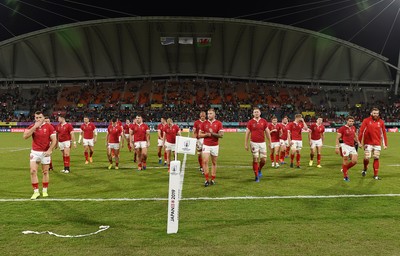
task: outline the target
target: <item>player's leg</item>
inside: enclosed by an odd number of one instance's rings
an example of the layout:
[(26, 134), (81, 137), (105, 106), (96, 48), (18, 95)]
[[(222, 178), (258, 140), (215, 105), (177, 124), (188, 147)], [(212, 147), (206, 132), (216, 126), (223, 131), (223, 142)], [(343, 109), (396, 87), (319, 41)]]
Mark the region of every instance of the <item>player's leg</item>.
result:
[(214, 185), (215, 185), (215, 181), (217, 168), (217, 162), (218, 156), (216, 155), (211, 155), (212, 164), (211, 179), (211, 183), (209, 184)]
[(111, 169), (112, 168), (113, 160), (112, 153), (112, 149), (110, 144), (108, 144), (107, 149), (107, 155), (109, 163), (108, 169)]
[(292, 140), (290, 150), (290, 167), (293, 168), (294, 163), (294, 159), (296, 151), (296, 146), (294, 142)]
[(49, 167), (50, 157), (47, 157), (43, 159), (42, 164), (42, 175), (43, 173), (42, 180), (42, 193), (43, 197), (48, 197), (48, 193), (49, 177)]
[(207, 152), (203, 151), (202, 154), (203, 164), (203, 168), (205, 180), (204, 186), (207, 187), (209, 184), (209, 169), (208, 165), (210, 156), (210, 152), (209, 151)]
[(349, 159), (348, 155), (343, 155), (342, 160), (342, 168), (343, 176), (345, 181), (349, 181), (348, 174), (348, 166), (347, 168), (348, 163), (348, 159)]
[(368, 167), (370, 159), (372, 155), (372, 148), (370, 146), (366, 145), (364, 147), (364, 158), (363, 163), (364, 167), (362, 172), (362, 176), (366, 176), (366, 174)]
[(65, 155), (64, 162), (64, 171), (65, 169), (64, 173), (69, 173), (70, 171), (70, 147), (65, 147), (64, 150), (64, 157)]
[(88, 149), (89, 147), (89, 162), (92, 163), (93, 161), (94, 148), (94, 144), (90, 145), (90, 143)]
[(119, 169), (119, 156), (120, 150), (119, 148), (115, 148), (114, 153), (115, 151), (115, 159), (114, 157), (115, 163), (115, 169)]
[(313, 165), (314, 155), (315, 155), (316, 147), (314, 143), (311, 143), (310, 151), (310, 155), (309, 166), (311, 167)]
[(286, 151), (286, 146), (282, 143), (281, 142), (280, 149), (280, 163), (281, 165), (284, 164), (285, 153)]
[(322, 145), (316, 147), (317, 151), (317, 167), (319, 168), (323, 167), (321, 166), (322, 152)]
[(167, 156), (167, 160), (168, 172), (170, 172), (170, 165), (171, 159), (170, 161), (171, 157), (171, 150), (169, 149), (166, 150)]
[(202, 142), (199, 138), (196, 143), (196, 151), (197, 151), (199, 167), (199, 171), (204, 175), (203, 169), (202, 166)]
[(146, 170), (147, 166), (147, 155), (148, 157), (147, 151), (148, 151), (146, 146), (143, 146), (141, 152), (141, 161), (143, 170)]
[(37, 174), (39, 166), (39, 159), (37, 156), (33, 156), (31, 152), (30, 169), (30, 174), (31, 182), (33, 189), (33, 194), (31, 197), (31, 199), (36, 199), (40, 196), (38, 180), (38, 176)]
[(380, 180), (379, 175), (378, 177), (379, 169), (380, 161), (379, 163), (380, 154), (381, 150), (375, 149), (373, 149), (372, 153), (373, 159), (374, 157), (373, 167), (374, 175), (374, 179), (379, 180)]
[(279, 151), (280, 147), (279, 144), (276, 144), (274, 148), (275, 165), (275, 168), (279, 168), (280, 164), (279, 166), (279, 156), (280, 158), (279, 153), (280, 153)]
[(142, 170), (142, 149), (139, 144), (138, 142), (136, 147), (135, 145), (136, 149), (135, 147), (135, 152), (137, 157), (138, 169), (139, 171)]
[(84, 144), (84, 150), (85, 164), (88, 164), (89, 162), (89, 146)]

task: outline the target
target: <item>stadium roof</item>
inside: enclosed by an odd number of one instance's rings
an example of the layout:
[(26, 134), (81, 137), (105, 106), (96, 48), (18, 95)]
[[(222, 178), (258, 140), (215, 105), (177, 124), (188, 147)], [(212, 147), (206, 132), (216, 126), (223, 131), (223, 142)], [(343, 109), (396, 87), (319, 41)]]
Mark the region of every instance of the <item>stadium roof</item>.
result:
[[(30, 81), (50, 81), (124, 79), (178, 77), (220, 78), (271, 81), (352, 84), (393, 84), (393, 80), (385, 57), (351, 43), (313, 31), (272, 23), (236, 19), (192, 17), (135, 17), (133, 18), (120, 18), (81, 22), (49, 28), (18, 36), (0, 43), (0, 80), (17, 82)], [(203, 40), (201, 47), (197, 46), (197, 40)], [(160, 43), (163, 36), (166, 41)]]

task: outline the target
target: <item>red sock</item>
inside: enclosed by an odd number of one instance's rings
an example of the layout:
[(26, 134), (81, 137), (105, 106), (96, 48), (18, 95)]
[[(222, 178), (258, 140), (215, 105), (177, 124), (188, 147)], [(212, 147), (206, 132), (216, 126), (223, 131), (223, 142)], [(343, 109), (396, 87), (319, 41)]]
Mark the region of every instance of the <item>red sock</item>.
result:
[(300, 153), (297, 153), (296, 156), (296, 160), (298, 167), (300, 164), (300, 160), (301, 156)]
[(91, 158), (94, 152), (92, 151), (90, 151), (90, 155), (89, 155)]
[(321, 161), (321, 154), (317, 154), (317, 164), (319, 165)]
[(364, 170), (367, 170), (369, 162), (369, 159), (364, 159), (363, 162), (364, 166)]
[(310, 160), (313, 160), (314, 156), (314, 154), (312, 153), (310, 153)]
[(258, 176), (258, 174), (259, 164), (257, 162), (253, 162), (253, 170), (256, 176)]
[(158, 157), (161, 158), (161, 151), (158, 152)]
[(216, 176), (214, 175), (212, 175), (212, 180), (215, 180)]
[(198, 156), (198, 162), (200, 167), (202, 167), (202, 156), (200, 153)]
[(166, 162), (167, 158), (167, 154), (164, 150), (164, 159)]
[(294, 154), (292, 154), (290, 155), (291, 163), (293, 163), (294, 158)]
[(288, 146), (286, 149), (285, 156), (289, 155), (290, 148)]
[(84, 152), (84, 155), (87, 162), (88, 160), (88, 152)]
[(374, 159), (373, 165), (374, 171), (374, 176), (378, 176), (379, 168), (379, 159)]
[(274, 162), (274, 156), (272, 152), (270, 155), (271, 162)]
[(285, 152), (286, 151), (282, 151), (280, 154), (281, 162), (284, 162)]
[(48, 188), (48, 182), (43, 182), (42, 185), (43, 188)]
[(343, 176), (346, 177), (348, 177), (348, 167), (347, 166), (349, 165), (342, 165), (343, 172)]
[(276, 154), (275, 157), (275, 162), (278, 163), (279, 163), (279, 154)]
[(70, 167), (70, 156), (66, 156), (64, 159), (64, 167)]
[(209, 178), (209, 174), (207, 173), (205, 173), (205, 179), (207, 182)]
[(34, 189), (38, 189), (39, 187), (38, 183), (32, 183), (33, 190)]

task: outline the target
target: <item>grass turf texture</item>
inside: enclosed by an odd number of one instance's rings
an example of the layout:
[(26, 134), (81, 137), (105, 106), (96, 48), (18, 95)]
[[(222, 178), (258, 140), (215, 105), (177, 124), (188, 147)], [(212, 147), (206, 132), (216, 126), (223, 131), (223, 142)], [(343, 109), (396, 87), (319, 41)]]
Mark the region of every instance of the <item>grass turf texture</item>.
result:
[[(35, 201), (14, 199), (29, 199), (32, 193), (29, 176), (29, 155), (31, 139), (23, 140), (21, 134), (1, 133), (0, 157), (2, 178), (0, 182), (0, 246), (2, 255), (30, 255), (34, 252), (45, 252), (52, 255), (199, 255), (207, 254), (214, 255), (397, 255), (400, 244), (398, 231), (400, 210), (400, 197), (320, 198), (271, 198), (275, 196), (316, 196), (351, 195), (400, 194), (400, 177), (398, 170), (399, 134), (389, 133), (389, 149), (382, 151), (380, 174), (382, 181), (373, 180), (371, 166), (366, 177), (361, 177), (363, 150), (359, 151), (359, 163), (349, 171), (350, 182), (343, 181), (339, 156), (334, 153), (334, 148), (323, 147), (322, 168), (308, 167), (309, 149), (305, 141), (302, 153), (302, 169), (291, 169), (287, 164), (272, 170), (269, 159), (260, 182), (255, 184), (251, 164), (251, 154), (243, 149), (244, 133), (226, 134), (221, 141), (217, 175), (217, 185), (204, 188), (204, 180), (199, 171), (196, 156), (188, 156), (183, 192), (183, 200), (180, 204), (180, 218), (179, 233), (171, 235), (166, 235), (168, 182), (167, 168), (158, 164), (156, 135), (152, 134), (147, 170), (138, 172), (132, 160), (133, 156), (126, 148), (122, 149), (120, 170), (108, 169), (104, 139), (105, 134), (101, 134), (95, 148), (94, 163), (84, 165), (83, 146), (71, 150), (71, 174), (59, 173), (62, 168), (62, 158), (58, 149), (53, 154), (53, 163), (55, 170), (51, 172), (48, 201), (41, 198)], [(81, 238), (62, 238), (46, 235), (23, 235), (24, 230), (44, 231), (48, 230), (58, 234), (78, 235), (97, 231), (100, 225), (111, 225), (110, 229), (93, 236)], [(325, 145), (334, 146), (335, 133), (327, 133)], [(57, 199), (112, 199), (109, 201), (61, 201)], [(227, 197), (248, 197), (267, 197), (249, 200), (241, 199), (223, 200)], [(127, 198), (133, 201), (117, 201), (113, 198)], [(200, 198), (220, 198), (221, 200), (204, 200)]]

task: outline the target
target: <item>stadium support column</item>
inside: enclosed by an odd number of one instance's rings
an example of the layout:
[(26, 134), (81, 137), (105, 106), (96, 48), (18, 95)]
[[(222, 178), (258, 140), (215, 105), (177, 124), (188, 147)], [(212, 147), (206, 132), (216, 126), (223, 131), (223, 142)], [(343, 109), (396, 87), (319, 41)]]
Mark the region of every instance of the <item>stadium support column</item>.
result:
[(398, 91), (400, 76), (400, 50), (399, 52), (398, 65), (396, 70), (396, 74), (395, 89), (395, 95), (398, 95)]

